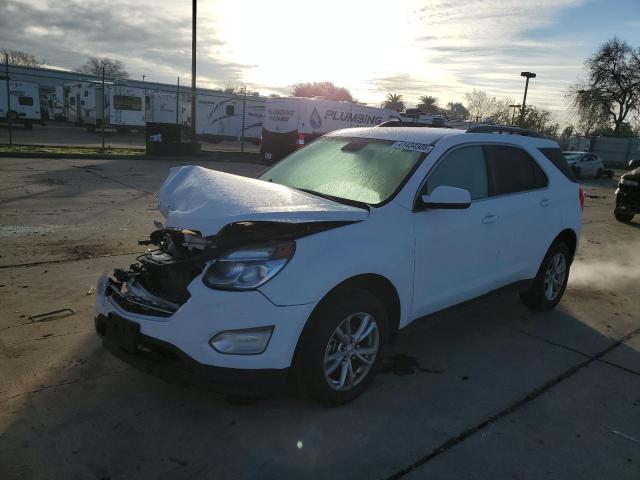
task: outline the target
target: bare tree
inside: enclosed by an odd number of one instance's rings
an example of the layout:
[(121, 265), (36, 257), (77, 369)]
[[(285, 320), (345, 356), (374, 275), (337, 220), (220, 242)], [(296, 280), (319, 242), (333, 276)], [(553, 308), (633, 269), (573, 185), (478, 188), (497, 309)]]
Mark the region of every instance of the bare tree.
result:
[(569, 94), (573, 107), (579, 116), (581, 125), (586, 132), (602, 129), (610, 124), (613, 128), (613, 135), (621, 135), (628, 117), (635, 111), (640, 110), (640, 49), (634, 49), (626, 42), (615, 37), (603, 44), (585, 63), (588, 75), (587, 79), (572, 86)]
[(401, 112), (405, 110), (405, 104), (403, 100), (403, 96), (401, 94), (389, 93), (384, 100), (381, 105), (384, 108)]
[(490, 95), (484, 91), (475, 89), (471, 92), (465, 94), (466, 104), (471, 117), (474, 120), (481, 120), (485, 117), (489, 116), (495, 109), (497, 102), (496, 97)]
[(294, 84), (291, 88), (291, 95), (298, 97), (306, 97), (310, 98), (317, 97), (322, 97), (328, 100), (353, 102), (354, 100), (348, 89), (335, 86), (331, 81), (325, 81), (321, 82), (307, 82)]
[(125, 69), (124, 63), (119, 60), (106, 57), (91, 57), (85, 64), (75, 70), (78, 72), (101, 76), (103, 69), (106, 77), (118, 79), (124, 79), (129, 78), (129, 74)]
[(1, 62), (4, 63), (6, 57), (4, 56), (7, 55), (8, 57), (8, 63), (12, 65), (24, 66), (31, 67), (44, 67), (44, 60), (39, 60), (33, 55), (23, 51), (17, 50), (13, 50), (3, 49), (2, 52), (2, 57)]
[(427, 95), (424, 95), (419, 98), (419, 102), (417, 108), (422, 112), (426, 114), (436, 115), (441, 113), (441, 109), (438, 105), (438, 99), (435, 97)]

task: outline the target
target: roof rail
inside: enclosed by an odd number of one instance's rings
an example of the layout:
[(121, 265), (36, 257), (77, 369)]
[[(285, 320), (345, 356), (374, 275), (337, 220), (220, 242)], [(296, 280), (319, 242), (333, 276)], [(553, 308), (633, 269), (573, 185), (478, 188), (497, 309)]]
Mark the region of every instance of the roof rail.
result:
[(436, 128), (452, 128), (446, 125), (437, 125), (419, 122), (408, 122), (400, 120), (390, 120), (384, 122), (377, 125), (377, 127), (413, 127)]
[(476, 125), (471, 127), (466, 130), (467, 133), (497, 133), (501, 134), (504, 133), (516, 135), (527, 136), (541, 138), (545, 138), (544, 136), (532, 130), (523, 128), (504, 125), (489, 125), (485, 124), (483, 125)]

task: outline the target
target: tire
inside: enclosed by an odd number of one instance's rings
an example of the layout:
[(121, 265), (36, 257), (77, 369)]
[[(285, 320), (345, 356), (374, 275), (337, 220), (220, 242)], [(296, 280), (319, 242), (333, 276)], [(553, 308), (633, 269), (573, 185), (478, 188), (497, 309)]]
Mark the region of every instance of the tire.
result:
[(603, 170), (600, 168), (599, 168), (596, 173), (595, 177), (596, 179), (600, 179), (602, 176)]
[(633, 219), (634, 215), (633, 213), (615, 213), (614, 211), (614, 215), (616, 219), (617, 220), (624, 223), (629, 223)]
[(581, 168), (579, 167), (574, 167), (573, 169), (575, 178), (578, 179), (580, 178), (581, 172)]
[[(303, 336), (300, 355), (299, 375), (307, 390), (314, 399), (327, 406), (334, 406), (348, 403), (361, 395), (374, 378), (382, 362), (389, 333), (388, 315), (381, 301), (366, 290), (347, 288), (328, 297), (312, 315)], [(338, 328), (342, 333), (343, 338), (347, 333), (347, 323), (351, 325), (351, 334), (357, 334), (362, 323), (369, 321), (364, 328), (364, 335), (371, 327), (370, 334), (362, 336), (360, 342), (348, 343), (339, 339)], [(359, 358), (371, 361), (369, 366)]]
[[(559, 303), (565, 291), (569, 275), (571, 260), (570, 252), (566, 244), (561, 241), (557, 241), (551, 246), (546, 255), (531, 286), (526, 290), (520, 293), (520, 297), (523, 303), (532, 310), (540, 311), (544, 311), (552, 309)], [(562, 273), (562, 265), (564, 265), (564, 270)]]

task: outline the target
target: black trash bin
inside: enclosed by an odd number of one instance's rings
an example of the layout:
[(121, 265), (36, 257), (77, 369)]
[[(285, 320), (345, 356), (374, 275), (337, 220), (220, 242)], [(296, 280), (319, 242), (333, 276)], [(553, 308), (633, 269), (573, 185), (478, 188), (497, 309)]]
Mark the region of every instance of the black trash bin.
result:
[(180, 146), (182, 138), (182, 124), (172, 124), (152, 122), (147, 122), (145, 131), (146, 147), (147, 154), (170, 155), (177, 153), (181, 148)]

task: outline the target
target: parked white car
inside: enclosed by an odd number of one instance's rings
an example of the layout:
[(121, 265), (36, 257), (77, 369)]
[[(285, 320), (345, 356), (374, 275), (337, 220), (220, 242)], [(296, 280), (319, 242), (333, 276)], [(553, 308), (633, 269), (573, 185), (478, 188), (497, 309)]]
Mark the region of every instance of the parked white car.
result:
[(588, 176), (596, 178), (600, 178), (604, 171), (604, 166), (602, 160), (597, 156), (588, 152), (564, 151), (563, 155), (577, 178)]
[(294, 153), (253, 179), (192, 166), (173, 168), (159, 191), (159, 207), (166, 219), (146, 242), (156, 247), (140, 257), (135, 265), (98, 281), (95, 326), (108, 349), (134, 364), (202, 383), (231, 394), (256, 394), (277, 391), (293, 373), (316, 399), (326, 404), (341, 404), (358, 396), (372, 380), (398, 330), (421, 317), (514, 283), (520, 286), (522, 301), (533, 310), (551, 309), (561, 300), (580, 235), (583, 195), (555, 142), (530, 136), (471, 133), (451, 129), (378, 127), (340, 130), (323, 137)]

